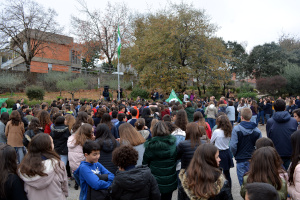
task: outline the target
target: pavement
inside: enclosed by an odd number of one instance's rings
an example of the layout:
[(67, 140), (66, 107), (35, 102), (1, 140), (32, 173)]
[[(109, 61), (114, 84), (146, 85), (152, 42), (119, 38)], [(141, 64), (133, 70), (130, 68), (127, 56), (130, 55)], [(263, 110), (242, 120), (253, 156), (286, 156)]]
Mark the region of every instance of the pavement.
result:
[[(232, 191), (233, 199), (236, 200), (243, 200), (243, 199), (240, 195), (240, 187), (237, 176), (236, 171), (236, 167), (232, 168), (231, 167), (230, 171), (232, 182)], [(75, 190), (74, 187), (74, 180), (70, 180), (69, 183), (69, 198), (68, 196), (67, 200), (78, 200), (79, 198), (80, 188), (79, 190)], [(260, 125), (257, 127), (261, 130), (262, 134), (263, 137), (267, 137), (266, 134), (266, 125), (262, 126)], [(173, 195), (172, 200), (177, 200), (177, 191), (176, 189), (173, 193)], [(234, 163), (236, 166), (236, 163), (234, 159)]]

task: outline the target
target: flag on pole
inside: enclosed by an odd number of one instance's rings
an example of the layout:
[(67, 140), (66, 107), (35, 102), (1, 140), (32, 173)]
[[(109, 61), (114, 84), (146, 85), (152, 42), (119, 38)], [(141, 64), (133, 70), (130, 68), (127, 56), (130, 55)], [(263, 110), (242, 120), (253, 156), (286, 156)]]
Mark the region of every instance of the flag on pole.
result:
[(116, 45), (118, 45), (117, 49), (118, 57), (119, 59), (121, 52), (121, 39), (119, 27), (118, 25), (118, 44)]

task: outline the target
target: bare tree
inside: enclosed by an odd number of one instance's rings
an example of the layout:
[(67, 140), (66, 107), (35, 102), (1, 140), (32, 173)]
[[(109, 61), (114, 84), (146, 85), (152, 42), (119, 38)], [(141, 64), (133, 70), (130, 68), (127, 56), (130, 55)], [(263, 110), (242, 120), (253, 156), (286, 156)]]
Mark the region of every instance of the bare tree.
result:
[(74, 33), (78, 38), (80, 42), (89, 45), (96, 45), (99, 50), (100, 57), (108, 59), (107, 60), (111, 68), (113, 66), (112, 62), (114, 57), (116, 56), (117, 44), (117, 35), (118, 25), (120, 29), (122, 41), (126, 41), (126, 35), (129, 31), (130, 15), (129, 10), (124, 3), (112, 4), (108, 3), (104, 10), (90, 10), (85, 0), (77, 0), (79, 4), (80, 8), (80, 12), (84, 14), (86, 18), (84, 19), (74, 16), (73, 15), (71, 21), (74, 31)]
[(0, 14), (0, 48), (10, 52), (15, 52), (19, 56), (23, 58), (27, 68), (27, 71), (30, 71), (30, 65), (33, 58), (38, 54), (42, 55), (47, 48), (51, 48), (48, 44), (49, 41), (57, 40), (55, 34), (62, 32), (58, 24), (55, 20), (55, 18), (57, 15), (56, 11), (52, 9), (45, 9), (43, 6), (32, 0), (7, 0), (5, 4), (2, 6), (2, 10)]

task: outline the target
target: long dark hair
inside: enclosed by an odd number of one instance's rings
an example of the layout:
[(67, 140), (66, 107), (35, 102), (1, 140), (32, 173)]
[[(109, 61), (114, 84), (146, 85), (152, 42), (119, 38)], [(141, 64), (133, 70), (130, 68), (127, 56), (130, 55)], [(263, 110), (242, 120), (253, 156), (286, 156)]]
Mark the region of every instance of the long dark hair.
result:
[(38, 118), (34, 117), (33, 117), (28, 127), (28, 130), (33, 130), (34, 134), (38, 134), (36, 133), (40, 132), (40, 122)]
[[(17, 174), (17, 161), (16, 163), (17, 157), (16, 152), (14, 148), (6, 144), (2, 144), (4, 145), (0, 145), (0, 161), (1, 159), (0, 166), (0, 178), (1, 176), (0, 183), (0, 195), (1, 199), (6, 199), (5, 196), (6, 198), (5, 184), (8, 178), (9, 174)], [(13, 182), (9, 183), (12, 184), (12, 183)]]
[(217, 118), (216, 122), (218, 129), (220, 129), (224, 131), (224, 136), (227, 137), (231, 137), (232, 128), (232, 124), (231, 123), (226, 115), (221, 115)]
[[(60, 163), (60, 158), (58, 154), (53, 150), (52, 145), (51, 137), (49, 135), (45, 134), (38, 134), (34, 136), (29, 144), (28, 148), (28, 152), (22, 161), (19, 167), (20, 169), (20, 173), (28, 176), (31, 177), (38, 175), (41, 176), (46, 176), (48, 175), (42, 171), (44, 171), (43, 158), (41, 157), (58, 161), (58, 163)], [(62, 168), (63, 167), (58, 164), (58, 166)], [(52, 160), (52, 165), (54, 166), (53, 162)]]
[(194, 122), (190, 122), (192, 123), (188, 123), (186, 129), (186, 136), (185, 140), (191, 140), (191, 147), (193, 148), (197, 145), (201, 144), (200, 139), (201, 138), (203, 134), (201, 130), (200, 131), (200, 126), (196, 123)]
[(113, 126), (112, 122), (111, 121), (111, 117), (108, 113), (104, 113), (101, 118), (100, 124), (101, 123), (102, 123), (106, 124), (109, 128), (111, 130)]
[(46, 111), (44, 110), (40, 112), (39, 113), (37, 117), (39, 118), (41, 127), (44, 129), (45, 129), (45, 126), (48, 125), (50, 126), (51, 122), (52, 123), (50, 119), (50, 114)]
[(203, 116), (201, 112), (199, 111), (198, 111), (194, 113), (193, 117), (193, 121), (198, 123), (199, 125), (204, 127), (206, 131), (206, 129), (208, 129), (207, 125)]
[(78, 128), (83, 124), (81, 123), (87, 123), (88, 119), (88, 114), (85, 112), (82, 111), (78, 113), (76, 120), (72, 128), (72, 131), (75, 132), (79, 129)]
[(150, 116), (151, 114), (151, 112), (149, 108), (144, 108), (142, 112), (142, 118), (145, 118)]
[(186, 127), (188, 123), (187, 114), (185, 111), (186, 110), (179, 110), (176, 115), (175, 125), (181, 129), (181, 130), (186, 131)]
[(276, 150), (272, 147), (263, 147), (259, 149), (258, 149), (254, 152), (252, 156), (250, 165), (250, 169), (248, 173), (247, 183), (260, 182), (269, 183), (274, 186), (277, 190), (280, 190), (282, 186), (281, 177), (280, 179), (279, 172), (284, 169), (282, 169), (282, 161)]
[(187, 169), (187, 180), (188, 186), (193, 192), (197, 197), (202, 197), (207, 198), (211, 197), (215, 195), (215, 183), (218, 178), (221, 174), (221, 170), (219, 168), (215, 156), (218, 151), (217, 147), (211, 144), (201, 144), (196, 150), (188, 168)]
[(292, 161), (289, 173), (289, 183), (294, 184), (295, 184), (293, 178), (294, 172), (296, 167), (300, 160), (300, 130), (296, 130), (291, 136), (292, 150), (293, 148), (292, 155)]
[(114, 148), (117, 147), (117, 144), (115, 139), (113, 135), (112, 135), (110, 130), (107, 124), (101, 123), (103, 124), (99, 124), (96, 129), (95, 132), (96, 141), (97, 141), (102, 149), (103, 145), (103, 144), (107, 144), (112, 141)]

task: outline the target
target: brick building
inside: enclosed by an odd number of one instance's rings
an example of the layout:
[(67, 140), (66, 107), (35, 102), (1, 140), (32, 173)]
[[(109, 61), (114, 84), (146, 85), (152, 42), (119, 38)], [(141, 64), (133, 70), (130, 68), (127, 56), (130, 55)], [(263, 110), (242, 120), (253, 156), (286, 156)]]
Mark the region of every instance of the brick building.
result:
[[(30, 72), (47, 73), (51, 70), (56, 71), (69, 71), (73, 72), (80, 73), (81, 69), (81, 59), (80, 52), (78, 48), (78, 45), (74, 44), (72, 37), (56, 34), (51, 33), (41, 32), (37, 30), (30, 30), (30, 39), (32, 43), (37, 42), (35, 38), (39, 38), (44, 38), (39, 47), (41, 50), (33, 58), (31, 62), (30, 68)], [(6, 60), (6, 62), (0, 64), (2, 69), (8, 69), (20, 71), (26, 71), (26, 65), (24, 59), (19, 55), (15, 53), (11, 53), (10, 59)], [(27, 45), (24, 41), (23, 50), (28, 52)], [(39, 37), (36, 34), (44, 34), (43, 36)], [(14, 46), (13, 42), (11, 45)]]

